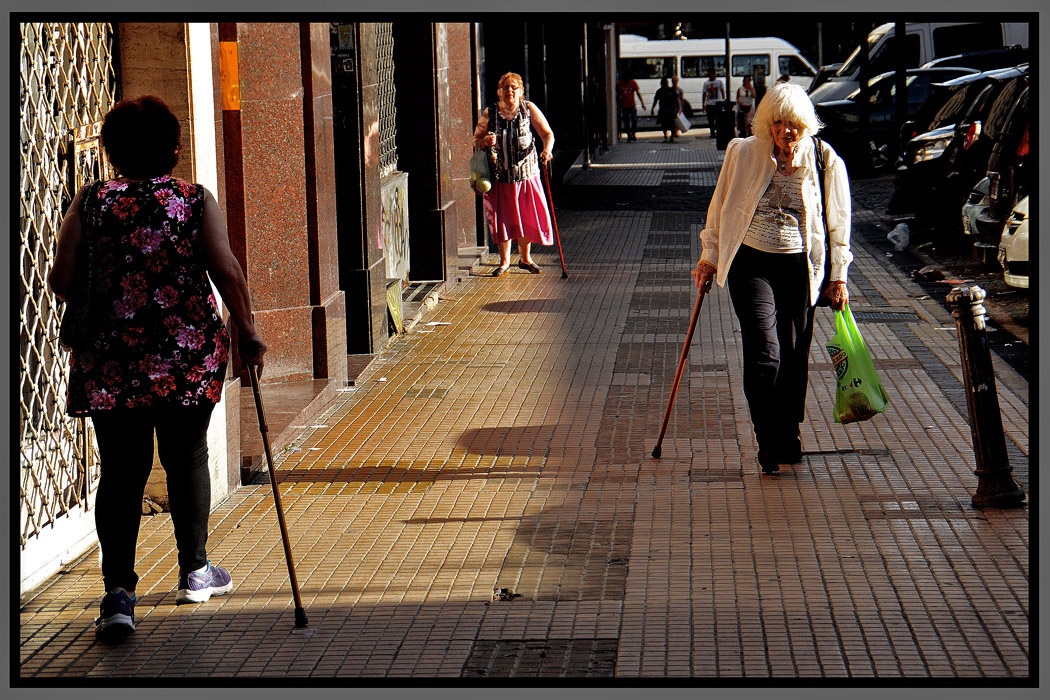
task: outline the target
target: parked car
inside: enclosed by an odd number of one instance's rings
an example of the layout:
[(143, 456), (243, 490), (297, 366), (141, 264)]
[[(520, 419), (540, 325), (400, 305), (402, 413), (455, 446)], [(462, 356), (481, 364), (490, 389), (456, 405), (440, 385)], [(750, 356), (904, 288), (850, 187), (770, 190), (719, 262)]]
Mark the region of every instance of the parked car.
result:
[(1016, 45), (1007, 47), (989, 50), (957, 54), (935, 59), (925, 63), (920, 67), (939, 67), (960, 66), (972, 68), (982, 71), (987, 71), (1015, 66), (1029, 61), (1029, 48)]
[(905, 146), (909, 140), (929, 131), (956, 123), (971, 105), (976, 97), (993, 81), (1002, 82), (1027, 70), (1027, 62), (1003, 68), (998, 68), (965, 75), (940, 83), (933, 84), (926, 100), (920, 107), (913, 118), (905, 121), (901, 128), (901, 147)]
[(938, 58), (969, 52), (998, 49), (1012, 45), (1029, 46), (1029, 22), (906, 22), (905, 35), (901, 40), (896, 37), (896, 23), (886, 23), (872, 30), (864, 42), (856, 46), (834, 74), (811, 88), (811, 97), (815, 103), (843, 99), (860, 85), (865, 78), (895, 69), (901, 60), (906, 68), (918, 67)]
[(989, 202), (989, 178), (985, 177), (975, 185), (961, 211), (962, 217), (962, 227), (965, 235), (972, 236), (976, 229), (976, 219), (983, 211), (987, 209)]
[[(976, 113), (978, 105), (990, 103), (1008, 82), (1028, 71), (1025, 66), (966, 75), (938, 84), (931, 85), (930, 94), (913, 117), (902, 125), (900, 155), (896, 161), (895, 188), (887, 210), (892, 214), (913, 216), (918, 228), (946, 228), (941, 223), (949, 218), (956, 220), (961, 203), (956, 196), (948, 196), (943, 185), (950, 149), (958, 135), (957, 126), (968, 114)], [(996, 242), (1001, 222), (995, 234)]]
[[(1003, 148), (1016, 150), (1027, 122), (1029, 81), (1028, 66), (1024, 66), (1018, 73), (999, 84), (990, 85), (974, 102), (956, 125), (955, 134), (944, 155), (945, 160), (944, 175), (938, 186), (938, 201), (943, 202), (952, 214), (938, 221), (946, 226), (941, 232), (951, 235), (959, 233), (959, 218), (957, 214), (976, 183), (988, 174), (990, 158), (996, 144), (1003, 140)], [(978, 219), (978, 238), (989, 245), (995, 246), (999, 239), (995, 226), (985, 230)], [(1000, 195), (994, 191), (999, 183), (995, 177), (990, 177), (990, 196), (993, 200)]]
[(807, 91), (812, 92), (818, 87), (826, 82), (833, 77), (842, 64), (840, 62), (830, 64), (822, 65), (818, 68), (816, 76), (813, 79)]
[[(880, 75), (870, 81), (866, 93), (858, 88), (845, 99), (828, 102), (815, 103), (817, 115), (824, 125), (821, 134), (851, 166), (861, 169), (882, 168), (893, 163), (898, 151), (900, 123), (897, 118), (896, 92), (897, 76), (894, 71)], [(959, 67), (948, 68), (908, 69), (906, 76), (906, 118), (912, 118), (929, 95), (932, 85), (963, 75), (977, 73), (974, 69)]]
[(1031, 161), (1029, 141), (1030, 117), (1028, 107), (1030, 91), (1025, 89), (1007, 120), (998, 140), (993, 146), (987, 167), (986, 176), (989, 181), (989, 204), (976, 216), (974, 234), (974, 246), (981, 247), (998, 245), (993, 233), (1001, 230), (1004, 222), (1016, 202), (1029, 194), (1030, 172), (1035, 166)]
[(1029, 285), (1030, 274), (1029, 267), (1029, 197), (1024, 197), (1014, 207), (1004, 227), (998, 249), (998, 259), (1004, 270), (1004, 280), (1010, 286), (1028, 289)]

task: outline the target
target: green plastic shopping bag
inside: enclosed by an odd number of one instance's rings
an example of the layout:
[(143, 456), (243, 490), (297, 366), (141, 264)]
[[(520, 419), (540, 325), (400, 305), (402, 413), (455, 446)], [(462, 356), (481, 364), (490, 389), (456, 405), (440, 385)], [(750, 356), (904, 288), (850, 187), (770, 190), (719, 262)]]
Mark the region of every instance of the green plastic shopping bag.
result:
[(834, 416), (835, 422), (844, 424), (867, 420), (886, 410), (888, 398), (876, 371), (867, 346), (856, 324), (848, 303), (843, 311), (836, 311), (834, 315), (836, 332), (826, 345), (836, 373), (837, 383)]

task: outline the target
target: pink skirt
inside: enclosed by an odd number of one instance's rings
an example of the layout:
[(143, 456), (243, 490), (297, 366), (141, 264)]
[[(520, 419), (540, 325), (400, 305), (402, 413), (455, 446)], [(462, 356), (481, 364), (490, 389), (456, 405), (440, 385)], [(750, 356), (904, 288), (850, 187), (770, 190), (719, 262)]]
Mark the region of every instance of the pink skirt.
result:
[(494, 242), (502, 242), (524, 237), (533, 243), (552, 246), (554, 242), (552, 222), (539, 174), (525, 181), (513, 183), (494, 182), (491, 190), (483, 195), (484, 206), (490, 231)]

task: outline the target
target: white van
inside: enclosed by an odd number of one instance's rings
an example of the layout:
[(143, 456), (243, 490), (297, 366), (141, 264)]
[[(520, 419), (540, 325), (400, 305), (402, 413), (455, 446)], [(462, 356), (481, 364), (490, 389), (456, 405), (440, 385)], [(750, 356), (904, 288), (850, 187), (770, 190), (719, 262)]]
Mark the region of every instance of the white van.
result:
[[(1010, 23), (994, 22), (907, 22), (906, 27), (906, 68), (917, 67), (937, 58), (958, 54), (1016, 46), (1029, 48), (1029, 24), (1025, 22)], [(895, 70), (897, 66), (897, 58), (894, 23), (885, 23), (868, 34), (866, 46), (857, 46), (829, 80), (813, 88), (810, 94), (814, 104), (844, 99), (860, 85), (860, 73), (864, 66), (863, 51), (868, 51), (868, 77)]]
[(726, 39), (649, 40), (634, 34), (622, 34), (619, 39), (620, 50), (618, 68), (620, 75), (635, 78), (645, 100), (646, 110), (639, 109), (639, 126), (650, 126), (654, 123), (649, 117), (653, 96), (660, 85), (661, 78), (679, 76), (685, 99), (697, 113), (694, 123), (701, 118), (701, 89), (710, 69), (714, 69), (718, 78), (723, 82), (728, 100), (735, 100), (736, 91), (742, 84), (743, 76), (764, 76), (767, 87), (784, 74), (794, 82), (807, 89), (816, 74), (814, 66), (802, 56), (797, 48), (785, 40), (774, 37), (750, 38), (729, 38), (732, 71), (726, 87)]

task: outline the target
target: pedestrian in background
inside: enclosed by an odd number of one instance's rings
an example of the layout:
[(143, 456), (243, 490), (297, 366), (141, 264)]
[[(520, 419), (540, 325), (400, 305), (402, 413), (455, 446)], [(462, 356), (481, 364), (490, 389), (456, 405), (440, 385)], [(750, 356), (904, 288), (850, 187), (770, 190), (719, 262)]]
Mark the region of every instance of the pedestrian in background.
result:
[(711, 138), (715, 138), (717, 134), (717, 115), (719, 103), (726, 99), (725, 91), (721, 81), (716, 76), (715, 69), (710, 69), (707, 74), (707, 78), (702, 87), (702, 109), (706, 112)]
[(751, 135), (751, 125), (752, 113), (755, 103), (756, 93), (751, 83), (751, 76), (748, 75), (743, 77), (743, 81), (742, 85), (738, 90), (736, 96), (737, 129), (740, 137), (746, 137)]
[(230, 572), (209, 562), (206, 551), (211, 503), (207, 434), (214, 405), (221, 399), (231, 339), (220, 315), (209, 279), (217, 286), (236, 326), (241, 360), (261, 366), (266, 346), (254, 328), (248, 288), (241, 268), (230, 247), (225, 222), (216, 200), (204, 187), (171, 177), (180, 151), (180, 122), (160, 99), (148, 96), (118, 102), (104, 117), (100, 140), (118, 176), (83, 188), (74, 199), (62, 223), (49, 285), (62, 300), (86, 292), (75, 284), (82, 269), (90, 279), (86, 333), (71, 349), (67, 405), (68, 415), (91, 417), (100, 455), (100, 478), (94, 511), (105, 591), (95, 633), (106, 641), (119, 641), (135, 630), (136, 550), (144, 491), (153, 464), (154, 438), (165, 473), (178, 555), (179, 579), (175, 603), (198, 603), (233, 590)]
[(651, 113), (656, 112), (659, 126), (664, 134), (664, 142), (674, 142), (676, 130), (675, 120), (681, 108), (677, 94), (671, 86), (669, 78), (661, 78), (661, 87), (657, 89), (652, 102)]
[[(680, 79), (678, 75), (672, 76), (672, 87), (676, 94), (678, 101), (678, 111), (688, 119), (692, 119), (691, 110), (691, 106), (685, 98), (684, 90), (680, 86)], [(681, 136), (681, 132), (676, 119), (675, 128), (675, 136)]]
[(632, 142), (636, 140), (637, 122), (636, 96), (643, 110), (645, 109), (644, 98), (641, 93), (637, 82), (629, 72), (618, 78), (616, 85), (617, 96), (620, 115), (620, 131), (626, 134), (627, 142)]
[[(813, 137), (821, 127), (805, 89), (789, 83), (778, 83), (770, 88), (756, 110), (753, 122), (754, 136), (729, 142), (701, 237), (702, 254), (692, 275), (701, 291), (716, 281), (721, 288), (728, 285), (734, 310), (741, 327), (744, 390), (759, 450), (758, 463), (763, 473), (776, 474), (780, 466), (800, 463), (802, 456), (800, 429), (804, 417), (815, 306), (824, 296), (833, 309), (842, 310), (848, 302), (847, 272), (850, 262), (851, 202), (846, 167), (835, 151), (822, 142), (825, 179), (827, 231), (822, 220), (822, 198)], [(830, 265), (830, 282), (822, 292), (825, 266)], [(825, 260), (825, 236), (830, 237), (830, 260)]]
[[(540, 178), (539, 166), (545, 167), (551, 161), (554, 135), (544, 115), (534, 103), (524, 99), (522, 78), (517, 73), (507, 72), (498, 81), (498, 102), (484, 109), (474, 130), (474, 148), (488, 148), (494, 174), (492, 189), (482, 195), (489, 229), (499, 251), (500, 263), (492, 276), (499, 277), (509, 272), (512, 240), (516, 242), (519, 253), (518, 267), (534, 274), (541, 274), (541, 269), (531, 258), (531, 244), (554, 245), (552, 221)], [(542, 147), (537, 157), (537, 146), (533, 130), (538, 134)]]

